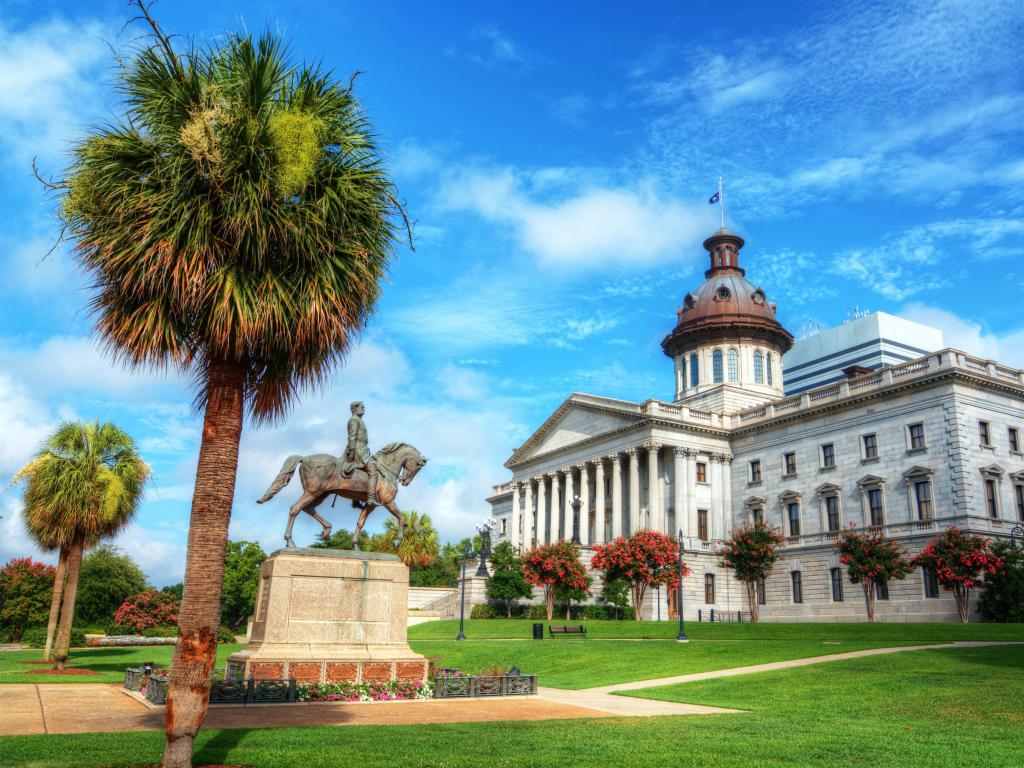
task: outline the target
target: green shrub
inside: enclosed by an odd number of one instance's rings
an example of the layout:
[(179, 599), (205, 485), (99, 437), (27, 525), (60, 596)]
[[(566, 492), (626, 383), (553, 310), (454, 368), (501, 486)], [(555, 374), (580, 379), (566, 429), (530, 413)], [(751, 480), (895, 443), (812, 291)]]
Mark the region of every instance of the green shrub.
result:
[[(236, 636), (234, 631), (226, 626), (222, 625), (218, 628), (217, 637), (217, 643), (234, 643)], [(175, 630), (175, 636), (177, 633)]]
[[(37, 626), (26, 629), (22, 635), (21, 642), (33, 648), (43, 648), (45, 645), (47, 626)], [(85, 646), (85, 634), (80, 628), (72, 628), (70, 640), (71, 647), (81, 647)]]
[(149, 627), (138, 632), (126, 627), (123, 631), (118, 631), (117, 634), (141, 635), (143, 637), (178, 637), (178, 625), (161, 625), (159, 626)]
[[(524, 615), (525, 618), (533, 620), (546, 620), (547, 616), (546, 611), (546, 606), (539, 604), (537, 605), (531, 605), (527, 606)], [(558, 615), (558, 608), (556, 607), (553, 615)]]
[(473, 619), (494, 619), (499, 618), (501, 614), (497, 608), (490, 604), (477, 604), (472, 607), (470, 618)]

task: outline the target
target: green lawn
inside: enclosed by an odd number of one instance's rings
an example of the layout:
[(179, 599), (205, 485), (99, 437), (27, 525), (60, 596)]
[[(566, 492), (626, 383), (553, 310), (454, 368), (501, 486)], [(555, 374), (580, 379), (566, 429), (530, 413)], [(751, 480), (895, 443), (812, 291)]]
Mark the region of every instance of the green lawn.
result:
[[(71, 650), (69, 658), (71, 667), (93, 670), (99, 674), (66, 676), (41, 674), (32, 674), (35, 668), (47, 669), (45, 665), (25, 664), (30, 661), (37, 662), (43, 657), (40, 649), (0, 652), (0, 683), (107, 683), (123, 681), (125, 668), (151, 662), (160, 668), (169, 667), (174, 647), (169, 645), (140, 648), (76, 648)], [(242, 645), (225, 644), (218, 646), (218, 670), (222, 669), (229, 655), (241, 649)]]
[[(777, 768), (781, 766), (913, 768), (1007, 768), (1019, 766), (1024, 748), (1024, 714), (1019, 693), (1024, 685), (1024, 647), (924, 651), (847, 661), (821, 666), (656, 689), (646, 695), (749, 710), (745, 714), (685, 717), (503, 723), (210, 731), (200, 734), (195, 762), (282, 768), (419, 766), (514, 767), (565, 765), (621, 766), (680, 765), (697, 768)], [(11, 737), (0, 742), (0, 763), (11, 768), (84, 768), (88, 766), (133, 766), (158, 763), (163, 745), (162, 733)]]

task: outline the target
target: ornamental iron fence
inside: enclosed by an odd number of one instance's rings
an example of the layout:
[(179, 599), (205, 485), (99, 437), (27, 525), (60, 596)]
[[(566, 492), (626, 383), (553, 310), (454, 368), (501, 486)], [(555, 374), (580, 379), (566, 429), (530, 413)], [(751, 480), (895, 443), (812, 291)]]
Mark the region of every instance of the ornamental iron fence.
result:
[[(226, 679), (211, 679), (210, 704), (237, 704), (293, 702), (297, 700), (296, 678), (283, 680), (273, 679), (246, 679), (224, 678)], [(168, 676), (153, 673), (151, 665), (133, 668), (126, 668), (123, 686), (126, 690), (138, 692), (153, 704), (162, 705), (166, 703), (168, 684)]]
[(752, 618), (750, 613), (745, 611), (725, 611), (713, 609), (708, 610), (698, 609), (698, 622), (751, 622)]
[(489, 675), (459, 676), (437, 676), (433, 680), (435, 698), (478, 697), (523, 695), (537, 694), (537, 675)]

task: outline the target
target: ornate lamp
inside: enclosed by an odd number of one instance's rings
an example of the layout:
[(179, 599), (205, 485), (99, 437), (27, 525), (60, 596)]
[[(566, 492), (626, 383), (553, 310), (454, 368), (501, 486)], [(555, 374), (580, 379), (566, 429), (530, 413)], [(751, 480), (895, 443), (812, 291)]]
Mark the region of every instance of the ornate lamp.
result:
[(464, 631), (464, 617), (465, 599), (466, 577), (466, 564), (473, 556), (471, 543), (467, 542), (462, 554), (461, 573), (460, 623), (459, 632), (456, 638), (457, 641), (462, 641), (466, 639)]
[(573, 528), (572, 543), (577, 546), (581, 546), (580, 531), (580, 512), (582, 504), (582, 499), (578, 496), (574, 496), (571, 504), (573, 511)]

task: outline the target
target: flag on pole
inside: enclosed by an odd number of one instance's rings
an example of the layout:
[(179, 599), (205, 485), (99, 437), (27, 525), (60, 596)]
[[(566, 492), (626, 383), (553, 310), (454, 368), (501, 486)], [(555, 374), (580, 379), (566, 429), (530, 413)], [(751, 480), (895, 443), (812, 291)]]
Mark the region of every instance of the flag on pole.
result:
[(717, 190), (708, 200), (709, 204), (715, 204), (719, 202), (721, 198), (721, 191)]

